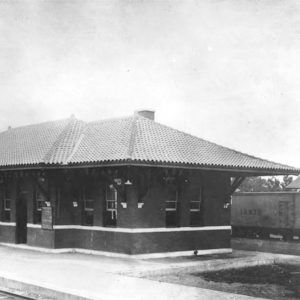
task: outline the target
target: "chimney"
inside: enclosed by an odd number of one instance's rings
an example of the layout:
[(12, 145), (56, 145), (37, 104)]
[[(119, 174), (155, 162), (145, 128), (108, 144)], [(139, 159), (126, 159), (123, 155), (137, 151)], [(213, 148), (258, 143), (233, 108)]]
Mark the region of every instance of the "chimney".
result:
[(151, 110), (141, 110), (139, 111), (135, 111), (135, 114), (139, 115), (143, 117), (154, 121), (155, 117), (155, 111)]

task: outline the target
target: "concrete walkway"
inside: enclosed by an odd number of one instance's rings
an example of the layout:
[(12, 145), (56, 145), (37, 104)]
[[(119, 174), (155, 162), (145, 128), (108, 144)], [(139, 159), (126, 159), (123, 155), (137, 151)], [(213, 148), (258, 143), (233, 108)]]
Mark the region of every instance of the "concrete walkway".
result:
[(132, 277), (143, 272), (154, 272), (186, 267), (205, 268), (211, 267), (220, 268), (241, 264), (243, 260), (251, 264), (259, 259), (263, 263), (268, 263), (274, 258), (268, 255), (248, 253), (244, 252), (243, 256), (231, 257), (225, 259), (199, 260), (178, 259), (168, 260), (141, 260), (126, 258), (111, 258), (103, 256), (88, 255), (72, 253), (68, 254), (51, 254), (15, 248), (0, 246), (0, 285), (15, 289), (23, 290), (36, 294), (41, 294), (49, 298), (62, 300), (67, 299), (77, 300), (88, 299), (130, 299), (147, 300), (190, 299), (255, 299), (251, 297), (174, 284), (173, 284)]

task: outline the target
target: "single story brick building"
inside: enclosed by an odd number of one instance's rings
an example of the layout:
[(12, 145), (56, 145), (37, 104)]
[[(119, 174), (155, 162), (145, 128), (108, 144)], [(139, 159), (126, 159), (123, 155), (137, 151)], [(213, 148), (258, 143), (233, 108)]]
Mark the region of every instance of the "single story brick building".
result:
[(233, 192), (246, 176), (296, 174), (300, 173), (297, 169), (244, 154), (215, 144), (160, 124), (154, 121), (154, 111), (140, 111), (129, 117), (91, 122), (84, 122), (73, 118), (10, 129), (0, 133), (0, 243), (23, 243), (34, 247), (85, 249), (101, 251), (106, 253), (137, 254), (153, 254), (170, 253), (175, 256), (187, 253), (212, 253), (225, 252), (230, 249), (230, 199)]

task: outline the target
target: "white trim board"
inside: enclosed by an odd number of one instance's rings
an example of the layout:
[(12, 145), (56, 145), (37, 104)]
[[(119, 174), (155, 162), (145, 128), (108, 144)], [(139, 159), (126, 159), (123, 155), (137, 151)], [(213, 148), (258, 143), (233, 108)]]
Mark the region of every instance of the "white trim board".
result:
[[(73, 225), (53, 225), (53, 229), (57, 230), (70, 229), (85, 230), (98, 231), (119, 232), (130, 233), (163, 232), (169, 232), (192, 231), (214, 231), (223, 230), (227, 231), (231, 230), (231, 226), (215, 226), (193, 227), (184, 227), (166, 228), (162, 227), (156, 228), (122, 228), (114, 227), (116, 228), (110, 227), (91, 226)], [(16, 222), (0, 222), (0, 226), (16, 226)], [(35, 228), (42, 229), (41, 224), (36, 224), (28, 223), (27, 226), (29, 228)]]
[[(192, 231), (206, 231), (231, 230), (231, 226), (216, 226), (194, 227), (187, 227), (165, 228), (122, 228), (114, 227), (116, 228), (110, 227), (91, 226), (71, 225), (55, 225), (54, 224), (53, 229), (57, 230), (70, 229), (86, 230), (99, 231), (118, 232), (131, 233), (162, 232), (169, 232)], [(41, 228), (41, 224), (27, 224), (27, 227), (34, 228)]]
[[(38, 247), (30, 246), (24, 244), (20, 244), (0, 243), (0, 246), (4, 246), (8, 247), (41, 252), (46, 253), (60, 254), (63, 253), (78, 253), (83, 254), (105, 256), (109, 257), (124, 258), (144, 259), (157, 258), (172, 257), (189, 256), (193, 256), (195, 250), (182, 251), (166, 252), (155, 253), (135, 254), (132, 255), (128, 254), (112, 252), (86, 249), (78, 248), (71, 248), (51, 249)], [(232, 248), (220, 248), (218, 249), (211, 249), (197, 250), (197, 255), (225, 254), (232, 253)]]
[[(153, 253), (141, 254), (131, 255), (135, 257), (133, 258), (145, 259), (154, 258), (173, 257), (187, 256), (191, 256), (195, 255), (194, 250), (190, 250), (188, 251), (177, 251), (173, 252)], [(222, 248), (218, 249), (213, 249), (197, 250), (197, 255), (204, 255), (221, 254), (225, 254), (232, 253), (232, 249), (230, 248)]]
[(0, 222), (0, 226), (16, 226), (16, 223), (14, 222)]
[(40, 228), (41, 230), (41, 224), (37, 224), (27, 223), (27, 227), (30, 228)]

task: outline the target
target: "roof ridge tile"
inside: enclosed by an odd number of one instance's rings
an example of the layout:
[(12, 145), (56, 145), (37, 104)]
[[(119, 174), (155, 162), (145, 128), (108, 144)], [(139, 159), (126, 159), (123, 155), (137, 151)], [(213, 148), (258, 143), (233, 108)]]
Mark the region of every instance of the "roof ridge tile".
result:
[(47, 164), (47, 163), (52, 164), (66, 164), (68, 159), (73, 151), (83, 129), (82, 127), (86, 124), (84, 121), (78, 120), (75, 118), (70, 118), (64, 129), (62, 131), (53, 144), (51, 148), (44, 157), (43, 162)]
[(15, 127), (9, 127), (9, 130), (5, 129), (7, 130), (0, 131), (0, 134), (3, 134), (9, 132), (13, 132), (17, 130), (21, 130), (29, 128), (33, 128), (33, 127), (45, 125), (53, 123), (62, 122), (69, 120), (69, 118), (62, 118), (64, 119), (60, 119), (47, 121), (31, 124), (23, 125)]
[(128, 159), (130, 160), (132, 159), (132, 155), (134, 151), (135, 144), (137, 131), (137, 124), (138, 116), (136, 115), (135, 114), (132, 120), (132, 124), (130, 130), (131, 132), (129, 141), (128, 154)]

